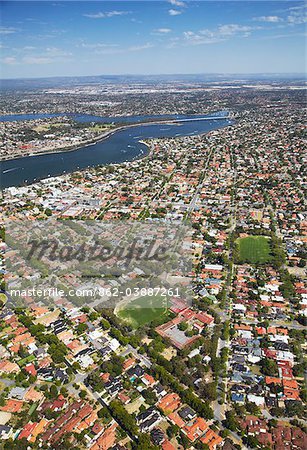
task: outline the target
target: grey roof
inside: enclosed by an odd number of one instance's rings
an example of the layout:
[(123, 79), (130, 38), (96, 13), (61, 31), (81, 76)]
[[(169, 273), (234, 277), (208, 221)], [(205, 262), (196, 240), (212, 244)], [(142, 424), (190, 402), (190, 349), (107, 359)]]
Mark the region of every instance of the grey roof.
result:
[(9, 398), (16, 398), (20, 400), (22, 400), (23, 399), (25, 394), (27, 390), (27, 389), (19, 387), (16, 387), (12, 388), (8, 395)]

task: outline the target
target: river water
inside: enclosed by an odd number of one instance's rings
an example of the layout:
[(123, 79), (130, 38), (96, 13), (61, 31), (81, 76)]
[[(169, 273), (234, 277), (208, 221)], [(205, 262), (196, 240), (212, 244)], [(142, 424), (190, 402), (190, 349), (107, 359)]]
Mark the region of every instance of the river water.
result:
[[(148, 153), (148, 148), (140, 140), (152, 138), (175, 137), (202, 134), (228, 125), (232, 122), (227, 118), (225, 112), (220, 112), (210, 116), (214, 119), (158, 124), (146, 124), (138, 125), (117, 131), (102, 141), (71, 151), (66, 151), (35, 156), (30, 156), (1, 162), (1, 189), (13, 186), (19, 186), (25, 184), (30, 184), (40, 179), (72, 172), (78, 170), (96, 166), (135, 160), (144, 156)], [(131, 124), (155, 119), (157, 120), (166, 118), (179, 120), (192, 118), (194, 119), (206, 117), (204, 115), (194, 116), (133, 116), (110, 118), (80, 115), (72, 115), (75, 120), (84, 122), (93, 121), (127, 123)], [(36, 118), (50, 117), (55, 115), (16, 115), (18, 116), (0, 116), (0, 121), (4, 117), (6, 121), (25, 120)]]

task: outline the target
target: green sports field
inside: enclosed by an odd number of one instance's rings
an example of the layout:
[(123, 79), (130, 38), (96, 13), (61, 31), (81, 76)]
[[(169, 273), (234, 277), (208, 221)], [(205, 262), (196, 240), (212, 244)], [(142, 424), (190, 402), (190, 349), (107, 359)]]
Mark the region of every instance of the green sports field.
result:
[(239, 262), (243, 263), (244, 262), (255, 264), (263, 264), (268, 263), (271, 257), (270, 250), (270, 239), (264, 236), (250, 236), (238, 239), (237, 242), (239, 253)]
[(128, 303), (117, 311), (117, 316), (123, 320), (131, 324), (135, 328), (151, 322), (156, 319), (161, 317), (163, 315), (167, 314), (168, 309), (167, 306), (167, 298), (162, 296), (144, 296), (133, 300)]

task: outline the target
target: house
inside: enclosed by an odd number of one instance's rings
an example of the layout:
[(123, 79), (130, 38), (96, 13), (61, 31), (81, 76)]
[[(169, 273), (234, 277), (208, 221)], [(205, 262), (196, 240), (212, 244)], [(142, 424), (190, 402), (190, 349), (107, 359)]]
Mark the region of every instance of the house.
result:
[(139, 414), (136, 418), (138, 424), (142, 432), (149, 432), (159, 424), (163, 419), (158, 411), (152, 406), (145, 411)]
[(162, 443), (162, 450), (176, 450), (176, 449), (170, 441), (166, 440)]
[(166, 395), (167, 393), (167, 392), (159, 382), (153, 387), (152, 391), (156, 394), (158, 398), (160, 398)]
[(133, 367), (136, 362), (135, 358), (129, 358), (123, 362), (123, 370), (125, 371), (132, 367)]
[(181, 418), (177, 412), (174, 412), (168, 415), (168, 419), (175, 425), (177, 425), (181, 430), (185, 424), (184, 420)]
[(195, 357), (195, 356), (200, 354), (200, 350), (196, 348), (197, 349), (192, 350), (188, 355), (189, 360), (190, 359), (194, 357)]
[(45, 430), (49, 423), (47, 419), (43, 418), (36, 424), (36, 425), (32, 431), (30, 438), (27, 440), (32, 443), (36, 441), (37, 436), (43, 432)]
[(163, 431), (159, 428), (154, 428), (150, 433), (151, 439), (155, 446), (156, 445), (161, 445), (165, 440), (165, 435)]
[(57, 380), (61, 381), (63, 383), (67, 383), (69, 378), (67, 374), (64, 370), (60, 369), (57, 369), (54, 374), (54, 379)]
[(39, 368), (37, 371), (37, 377), (44, 380), (48, 381), (52, 381), (53, 379), (53, 369), (50, 367), (42, 367), (44, 368)]
[(23, 400), (27, 389), (19, 387), (15, 387), (13, 388), (12, 388), (8, 395), (8, 398), (15, 398), (21, 400)]
[(2, 440), (6, 440), (12, 437), (13, 432), (13, 428), (10, 426), (4, 425), (0, 425), (0, 439)]
[(109, 342), (109, 346), (111, 347), (112, 351), (116, 351), (120, 346), (120, 344), (118, 340), (114, 338)]
[(141, 379), (143, 383), (147, 386), (152, 386), (156, 383), (157, 383), (155, 379), (150, 375), (146, 373), (145, 373), (143, 377)]
[(252, 394), (248, 394), (247, 397), (248, 401), (252, 403), (256, 403), (255, 404), (260, 407), (265, 405), (265, 400), (263, 396), (260, 396)]
[(216, 433), (211, 429), (210, 428), (206, 431), (205, 435), (200, 438), (200, 441), (203, 443), (208, 445), (210, 450), (215, 450), (215, 449), (223, 444), (223, 439)]
[(157, 405), (165, 414), (168, 414), (175, 411), (181, 405), (181, 401), (179, 395), (176, 393), (169, 393), (160, 400)]
[(240, 421), (242, 428), (246, 430), (248, 435), (255, 436), (260, 443), (264, 445), (272, 446), (273, 441), (272, 438), (272, 434), (268, 432), (268, 427), (266, 422), (267, 421), (256, 416), (248, 415), (245, 419)]
[(178, 412), (179, 416), (185, 421), (189, 421), (195, 418), (196, 416), (196, 414), (194, 410), (188, 406), (185, 406)]
[(35, 355), (37, 359), (39, 359), (43, 358), (47, 355), (47, 351), (44, 348), (40, 347), (38, 348), (36, 349), (38, 350), (34, 350), (33, 354)]
[(5, 405), (0, 407), (0, 410), (5, 412), (14, 413), (19, 413), (21, 410), (23, 406), (23, 401), (18, 400), (8, 399), (7, 401), (6, 399)]
[(127, 370), (127, 373), (130, 379), (134, 380), (134, 379), (143, 376), (145, 372), (143, 368), (138, 364), (134, 366)]
[(105, 388), (109, 394), (110, 396), (114, 396), (118, 394), (119, 392), (119, 391), (123, 390), (123, 386), (120, 376), (109, 381), (105, 384)]
[(204, 419), (199, 417), (196, 417), (183, 427), (182, 431), (183, 431), (191, 442), (193, 442), (201, 436), (202, 436), (204, 432), (208, 429), (208, 425)]
[(37, 375), (37, 371), (33, 363), (31, 363), (27, 364), (24, 368), (24, 370), (30, 374), (30, 375), (35, 376)]
[(245, 403), (245, 398), (244, 394), (241, 394), (233, 393), (232, 392), (231, 397), (232, 402), (240, 404), (240, 403), (243, 404)]
[(127, 395), (126, 395), (125, 391), (121, 391), (123, 392), (119, 392), (117, 397), (118, 397), (119, 400), (125, 405), (129, 403), (130, 401), (130, 397)]
[(11, 362), (8, 360), (4, 360), (0, 362), (0, 373), (4, 373), (8, 374), (13, 373), (18, 373), (20, 370), (18, 364)]
[(21, 431), (18, 436), (19, 441), (20, 440), (24, 438), (28, 440), (30, 437), (34, 429), (35, 429), (37, 425), (36, 421), (35, 423), (31, 423), (31, 422), (25, 425)]
[(37, 402), (41, 401), (44, 397), (43, 393), (39, 391), (36, 390), (34, 386), (31, 386), (27, 391), (24, 396), (24, 400), (27, 401)]
[(47, 409), (49, 409), (53, 411), (59, 411), (63, 409), (67, 405), (67, 401), (64, 397), (63, 395), (58, 395), (60, 396), (56, 399), (52, 401), (45, 402), (41, 405), (41, 409), (44, 411)]
[(278, 407), (278, 398), (277, 400), (276, 396), (269, 396), (265, 397), (265, 403), (268, 408)]
[(111, 448), (115, 444), (116, 440), (116, 431), (117, 425), (118, 424), (114, 423), (102, 433), (90, 448), (90, 450), (107, 450)]

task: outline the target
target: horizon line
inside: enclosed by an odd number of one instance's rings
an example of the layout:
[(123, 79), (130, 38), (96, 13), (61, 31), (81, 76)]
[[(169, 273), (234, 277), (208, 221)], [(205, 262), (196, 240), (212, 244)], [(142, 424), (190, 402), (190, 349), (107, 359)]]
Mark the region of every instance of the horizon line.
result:
[(55, 79), (58, 78), (84, 78), (111, 77), (152, 77), (163, 76), (167, 77), (174, 76), (207, 76), (211, 75), (220, 76), (242, 76), (253, 75), (257, 76), (262, 75), (276, 75), (291, 76), (289, 75), (301, 76), (307, 78), (307, 72), (197, 72), (195, 73), (154, 73), (150, 74), (136, 73), (108, 74), (84, 75), (61, 75), (33, 77), (24, 77), (4, 78), (0, 78), (0, 81), (23, 80)]

